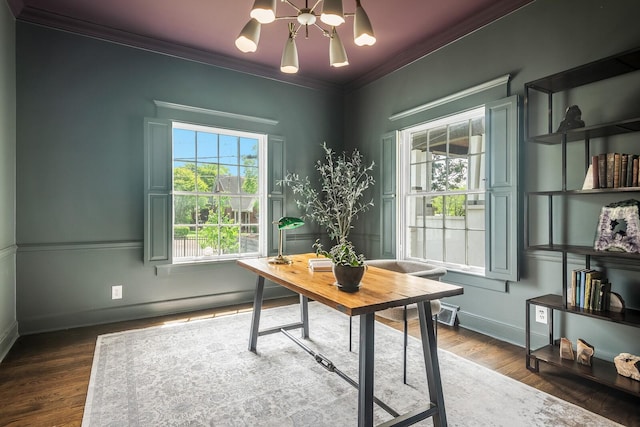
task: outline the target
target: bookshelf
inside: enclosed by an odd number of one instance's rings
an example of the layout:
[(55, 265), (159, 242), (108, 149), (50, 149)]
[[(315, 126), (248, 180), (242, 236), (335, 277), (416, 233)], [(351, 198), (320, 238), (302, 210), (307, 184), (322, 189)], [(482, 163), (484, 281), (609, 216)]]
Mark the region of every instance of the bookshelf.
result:
[[(545, 251), (560, 252), (562, 260), (562, 278), (558, 281), (562, 292), (530, 298), (526, 302), (526, 368), (538, 373), (540, 361), (574, 374), (640, 397), (640, 381), (618, 375), (613, 361), (594, 358), (591, 366), (580, 365), (576, 361), (560, 359), (559, 338), (555, 336), (554, 322), (566, 316), (556, 316), (561, 313), (640, 328), (640, 310), (626, 308), (621, 312), (590, 310), (569, 305), (567, 295), (569, 273), (567, 265), (568, 254), (584, 256), (585, 266), (589, 270), (592, 258), (608, 258), (625, 259), (636, 262), (640, 260), (640, 254), (633, 253), (597, 251), (592, 247), (554, 243), (554, 199), (568, 197), (594, 197), (618, 193), (628, 198), (634, 193), (640, 193), (640, 187), (581, 189), (567, 189), (567, 144), (584, 143), (585, 165), (589, 165), (592, 156), (591, 145), (592, 140), (630, 133), (637, 133), (640, 139), (640, 117), (582, 127), (561, 132), (554, 132), (552, 126), (554, 116), (552, 95), (623, 74), (640, 70), (640, 48), (532, 81), (525, 85), (525, 97), (526, 112), (525, 123), (528, 143), (551, 145), (559, 145), (561, 153), (561, 183), (558, 189), (527, 192), (524, 199), (525, 221), (525, 249), (532, 251)], [(529, 233), (529, 206), (531, 198), (546, 198), (549, 228), (547, 242), (540, 244), (531, 244)], [(531, 109), (529, 103), (533, 91), (541, 92), (548, 97), (547, 134), (529, 136), (529, 130)], [(550, 313), (548, 321), (548, 344), (536, 349), (531, 348), (531, 316), (535, 306), (547, 307)], [(639, 145), (635, 152), (640, 155)]]

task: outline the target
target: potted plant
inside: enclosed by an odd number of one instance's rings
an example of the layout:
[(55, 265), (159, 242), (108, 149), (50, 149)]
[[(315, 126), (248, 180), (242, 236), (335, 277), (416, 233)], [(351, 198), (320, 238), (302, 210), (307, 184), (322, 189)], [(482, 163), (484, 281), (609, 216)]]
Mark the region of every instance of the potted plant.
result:
[[(334, 265), (334, 274), (341, 290), (357, 290), (365, 268), (363, 255), (357, 253), (348, 238), (350, 232), (353, 228), (353, 222), (359, 215), (373, 206), (373, 200), (362, 202), (366, 190), (376, 182), (371, 174), (375, 163), (365, 164), (363, 157), (356, 148), (350, 156), (345, 153), (338, 155), (323, 142), (325, 154), (324, 162), (318, 160), (315, 167), (320, 176), (320, 192), (315, 189), (308, 177), (302, 178), (297, 174), (288, 172), (280, 184), (291, 188), (296, 198), (296, 204), (304, 212), (302, 216), (325, 228), (335, 244), (329, 251), (324, 250), (319, 240), (313, 245), (317, 254), (326, 256), (332, 260)], [(348, 277), (342, 277), (341, 272), (356, 269), (360, 273), (349, 273)]]

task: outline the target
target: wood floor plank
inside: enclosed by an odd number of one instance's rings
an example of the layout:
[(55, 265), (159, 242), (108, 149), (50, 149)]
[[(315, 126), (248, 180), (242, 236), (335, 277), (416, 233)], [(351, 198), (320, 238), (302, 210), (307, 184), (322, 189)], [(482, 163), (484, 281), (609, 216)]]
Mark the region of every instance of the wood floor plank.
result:
[[(104, 325), (20, 337), (0, 366), (0, 426), (23, 427), (30, 426), (80, 426), (87, 392), (96, 340), (99, 335), (131, 329), (160, 325), (170, 322), (184, 322), (200, 318), (218, 316), (251, 310), (250, 303), (238, 306)], [(461, 328), (438, 325), (437, 341), (440, 347), (488, 368), (606, 417), (626, 426), (640, 427), (640, 401), (633, 396), (566, 373), (549, 366), (541, 366), (541, 374), (532, 373), (525, 368), (525, 352), (523, 348)], [(265, 302), (265, 308), (298, 302), (298, 297)], [(409, 334), (419, 338), (419, 326), (416, 320), (409, 323)], [(400, 330), (403, 324), (385, 319), (378, 320)]]

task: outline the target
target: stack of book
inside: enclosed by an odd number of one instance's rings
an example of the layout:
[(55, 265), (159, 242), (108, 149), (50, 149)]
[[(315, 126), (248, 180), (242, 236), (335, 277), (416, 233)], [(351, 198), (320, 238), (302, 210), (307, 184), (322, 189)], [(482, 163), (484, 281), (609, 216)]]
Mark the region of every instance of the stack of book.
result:
[(591, 174), (592, 182), (592, 189), (605, 188), (638, 187), (639, 155), (635, 154), (611, 153), (603, 153), (592, 157), (592, 163), (589, 169)]
[(311, 271), (332, 271), (333, 262), (327, 258), (312, 258), (308, 260), (308, 266)]
[(593, 269), (576, 269), (571, 272), (570, 288), (567, 293), (568, 304), (575, 307), (597, 311), (605, 311), (609, 310), (610, 299), (611, 295), (611, 285), (606, 278), (604, 278), (601, 272)]

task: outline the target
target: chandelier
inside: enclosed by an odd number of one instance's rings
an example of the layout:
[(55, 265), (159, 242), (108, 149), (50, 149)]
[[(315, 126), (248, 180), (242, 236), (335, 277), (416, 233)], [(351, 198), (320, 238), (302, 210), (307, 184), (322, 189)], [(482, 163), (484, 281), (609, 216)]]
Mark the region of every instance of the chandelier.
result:
[[(304, 28), (305, 39), (309, 37), (309, 26), (315, 27), (320, 30), (323, 35), (329, 38), (329, 59), (331, 67), (341, 67), (349, 64), (345, 49), (336, 30), (337, 26), (345, 23), (345, 17), (354, 17), (354, 43), (359, 46), (372, 46), (376, 41), (369, 18), (361, 5), (360, 0), (356, 0), (356, 13), (343, 13), (342, 0), (316, 0), (313, 6), (309, 7), (308, 0), (305, 0), (305, 5), (302, 9), (289, 0), (279, 0), (295, 9), (296, 14), (289, 16), (276, 16), (276, 0), (256, 0), (250, 14), (251, 19), (242, 30), (235, 42), (237, 48), (244, 53), (255, 52), (258, 46), (260, 35), (261, 25), (270, 23), (276, 20), (290, 20), (288, 28), (288, 37), (283, 52), (280, 70), (285, 73), (296, 73), (299, 69), (297, 48), (295, 40), (300, 30)], [(317, 17), (323, 23), (331, 29), (324, 28), (317, 23)], [(322, 3), (321, 13), (316, 12), (320, 3)]]

